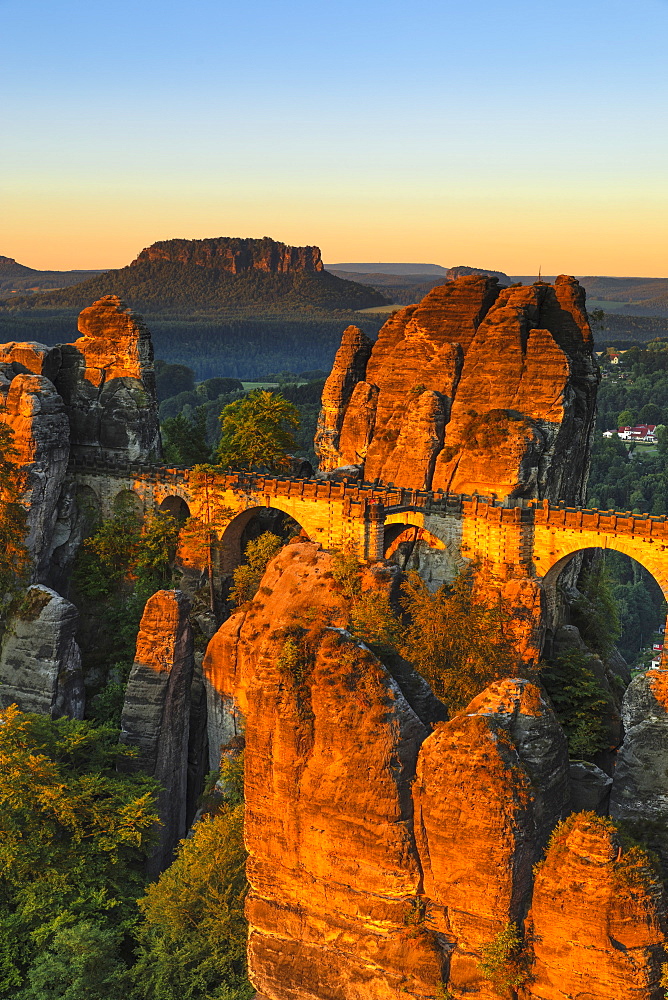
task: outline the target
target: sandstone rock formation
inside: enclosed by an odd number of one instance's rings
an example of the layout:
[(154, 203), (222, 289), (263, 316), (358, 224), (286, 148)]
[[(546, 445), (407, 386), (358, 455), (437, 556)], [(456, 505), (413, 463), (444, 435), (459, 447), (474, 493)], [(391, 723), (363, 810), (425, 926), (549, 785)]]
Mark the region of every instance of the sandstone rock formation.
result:
[(427, 732), (387, 669), (341, 627), (346, 621), (346, 601), (333, 574), (333, 557), (308, 541), (286, 546), (270, 563), (255, 601), (223, 624), (209, 648), (203, 668), (211, 690), (235, 702), (245, 716), (246, 754), (246, 840), (249, 851), (249, 955), (252, 980), (262, 995), (309, 1000), (373, 1000), (392, 996), (435, 997), (441, 974), (441, 955), (435, 936), (421, 924), (420, 869), (413, 841), (410, 787), (418, 749)]
[(83, 311), (78, 319), (82, 337), (73, 344), (49, 348), (36, 342), (0, 344), (0, 419), (12, 428), (18, 459), (26, 474), (25, 504), (28, 510), (28, 545), (33, 561), (32, 580), (64, 587), (74, 553), (81, 539), (87, 514), (77, 502), (77, 488), (66, 472), (70, 456), (104, 457), (123, 464), (134, 461), (143, 462), (160, 457), (160, 439), (154, 381), (152, 347), (148, 330), (116, 297), (108, 296)]
[(159, 458), (161, 450), (153, 364), (153, 350), (148, 329), (117, 297), (109, 295), (80, 312), (78, 327), (82, 336), (72, 344), (61, 346), (61, 363), (55, 378), (55, 384), (65, 403), (70, 421), (72, 453), (76, 456), (95, 456), (102, 452), (121, 461), (144, 462)]
[(180, 591), (163, 591), (156, 592), (147, 602), (138, 634), (135, 660), (127, 686), (121, 721), (121, 742), (138, 750), (137, 757), (124, 759), (123, 766), (126, 770), (139, 770), (156, 778), (162, 787), (158, 799), (158, 810), (162, 825), (159, 829), (159, 845), (150, 863), (150, 871), (156, 875), (169, 863), (178, 840), (185, 836), (187, 791), (190, 704), (190, 692), (193, 674), (193, 652), (192, 635), (188, 618), (191, 603)]
[(477, 268), (463, 265), (458, 265), (447, 269), (445, 276), (445, 281), (452, 281), (464, 276), (473, 275), (480, 275), (497, 278), (502, 285), (509, 285), (511, 281), (508, 275), (503, 272), (481, 268)]
[(537, 861), (554, 825), (565, 815), (568, 805), (568, 758), (565, 738), (552, 712), (533, 683), (521, 680), (505, 680), (493, 683), (451, 722), (441, 724), (420, 748), (413, 794), (415, 805), (415, 834), (423, 872), (428, 924), (438, 930), (450, 947), (448, 985), (457, 997), (473, 992), (481, 998), (492, 1000), (497, 995), (492, 986), (483, 979), (478, 965), (484, 948), (510, 922), (521, 921), (531, 897), (532, 865)]
[[(315, 445), (322, 458), (334, 456), (335, 465), (338, 464), (338, 445), (343, 417), (353, 392), (363, 380), (366, 367), (373, 344), (358, 327), (348, 326), (344, 332), (341, 344), (336, 354), (332, 369), (323, 391), (321, 412), (315, 438)], [(356, 427), (356, 435), (360, 440), (368, 436), (373, 429), (373, 423), (365, 436), (361, 427)], [(359, 411), (364, 412), (362, 406)]]
[(624, 741), (618, 753), (610, 800), (610, 813), (614, 818), (638, 826), (638, 832), (648, 835), (651, 846), (660, 853), (664, 866), (668, 872), (668, 775), (666, 767), (666, 757), (668, 749), (668, 670), (651, 670), (635, 677), (627, 689), (622, 704), (622, 718), (625, 732)]
[(49, 563), (60, 500), (69, 458), (69, 426), (62, 400), (49, 380), (42, 375), (18, 374), (0, 388), (0, 419), (12, 429), (14, 446), (18, 453), (15, 461), (22, 466), (25, 474), (25, 502), (28, 509), (28, 532), (26, 543), (33, 561), (32, 578), (40, 581), (48, 577)]
[[(203, 666), (211, 704), (219, 699), (212, 741), (244, 729), (246, 741), (246, 832), (250, 893), (248, 902), (250, 974), (259, 996), (272, 1000), (384, 1000), (404, 996), (496, 999), (496, 986), (484, 978), (479, 964), (485, 949), (509, 923), (525, 924), (525, 955), (535, 978), (521, 995), (530, 1000), (660, 1000), (657, 988), (665, 941), (662, 888), (643, 851), (625, 849), (612, 823), (587, 812), (557, 825), (580, 800), (571, 800), (573, 787), (584, 783), (600, 808), (610, 780), (592, 766), (593, 783), (569, 767), (565, 736), (537, 686), (524, 678), (495, 681), (451, 721), (434, 724), (433, 708), (393, 669), (393, 674), (346, 630), (348, 603), (336, 578), (333, 557), (311, 542), (290, 543), (270, 562), (255, 600), (229, 618), (212, 640)], [(392, 587), (398, 572), (381, 564), (364, 576), (365, 587)], [(555, 835), (534, 885), (533, 870), (556, 826)], [(638, 707), (645, 716), (654, 696)]]
[(29, 587), (18, 610), (9, 623), (4, 636), (0, 653), (0, 704), (3, 708), (15, 702), (23, 712), (34, 712), (57, 718), (65, 715), (81, 719), (84, 713), (84, 693), (80, 652), (75, 638), (78, 622), (78, 612), (72, 604), (47, 587), (37, 585)]
[(255, 239), (220, 237), (208, 239), (194, 240), (176, 239), (158, 242), (143, 250), (130, 266), (156, 261), (169, 261), (218, 268), (234, 274), (239, 274), (252, 270), (278, 274), (287, 274), (295, 272), (320, 273), (324, 270), (319, 247), (292, 247), (269, 238)]
[(528, 923), (528, 937), (533, 943), (534, 960), (530, 993), (532, 1000), (659, 1000), (662, 994), (659, 984), (666, 940), (665, 911), (666, 904), (661, 883), (645, 852), (637, 848), (625, 849), (612, 823), (590, 813), (579, 813), (569, 818), (555, 834), (547, 854), (536, 875), (531, 911)]
[(598, 375), (585, 308), (584, 291), (572, 277), (560, 276), (554, 283), (501, 289), (496, 279), (473, 273), (433, 289), (419, 304), (401, 309), (382, 327), (363, 373), (359, 372), (363, 355), (350, 350), (364, 335), (348, 328), (333, 372), (325, 385), (318, 437), (321, 470), (327, 473), (339, 466), (363, 466), (363, 478), (411, 488), (583, 501), (586, 484)]

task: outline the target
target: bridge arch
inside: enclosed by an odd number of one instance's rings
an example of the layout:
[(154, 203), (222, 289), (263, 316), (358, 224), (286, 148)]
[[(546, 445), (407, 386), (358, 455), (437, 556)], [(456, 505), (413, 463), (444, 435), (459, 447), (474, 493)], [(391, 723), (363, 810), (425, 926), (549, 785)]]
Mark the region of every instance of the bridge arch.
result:
[(280, 535), (287, 534), (293, 526), (297, 534), (300, 530), (308, 537), (312, 536), (293, 516), (292, 512), (272, 503), (272, 506), (260, 505), (246, 508), (231, 519), (224, 529), (220, 538), (220, 564), (219, 569), (222, 576), (229, 576), (242, 561), (247, 542), (267, 530)]
[(144, 513), (144, 504), (142, 499), (138, 493), (132, 489), (125, 488), (119, 491), (114, 497), (112, 501), (112, 510), (113, 514), (119, 514), (125, 512), (135, 513), (137, 517), (142, 517)]
[(403, 570), (417, 570), (426, 584), (433, 591), (445, 583), (449, 583), (468, 566), (468, 560), (462, 556), (460, 544), (452, 538), (444, 523), (440, 524), (434, 519), (429, 519), (429, 528), (425, 527), (425, 517), (421, 511), (402, 511), (388, 516), (385, 521), (383, 550), (384, 558), (397, 563)]
[(169, 513), (181, 523), (185, 522), (189, 518), (191, 514), (189, 505), (184, 498), (176, 494), (166, 496), (159, 505), (158, 509), (160, 512)]
[[(628, 558), (638, 566), (634, 569), (629, 565), (618, 564), (613, 572), (619, 583), (633, 586), (622, 599), (622, 606), (627, 608), (627, 618), (622, 617), (622, 632), (617, 643), (618, 648), (629, 662), (633, 662), (638, 652), (645, 649), (652, 633), (666, 624), (665, 610), (668, 599), (668, 554), (661, 545), (647, 539), (613, 536), (587, 538), (584, 532), (579, 541), (573, 538), (563, 540), (561, 545), (549, 554), (550, 565), (541, 580), (547, 613), (545, 638), (546, 648), (550, 649), (555, 626), (559, 619), (559, 608), (563, 601), (572, 602), (567, 591), (576, 584), (576, 574), (565, 578), (566, 590), (562, 593), (559, 580), (579, 556), (588, 553), (617, 553)], [(640, 598), (635, 590), (635, 583), (644, 583), (645, 588)], [(653, 583), (637, 574), (637, 567), (644, 569)], [(536, 553), (539, 563), (549, 560)], [(659, 593), (664, 597), (662, 606)], [(665, 658), (665, 653), (655, 654)], [(579, 572), (580, 566), (573, 567)], [(668, 664), (664, 660), (664, 670)]]
[(547, 594), (555, 588), (560, 575), (576, 555), (589, 549), (612, 550), (627, 556), (639, 563), (654, 579), (662, 591), (664, 597), (668, 602), (668, 553), (663, 547), (648, 541), (611, 535), (589, 538), (584, 535), (570, 539), (565, 539), (554, 545), (548, 556), (541, 556), (536, 549), (534, 554), (537, 564), (537, 573)]

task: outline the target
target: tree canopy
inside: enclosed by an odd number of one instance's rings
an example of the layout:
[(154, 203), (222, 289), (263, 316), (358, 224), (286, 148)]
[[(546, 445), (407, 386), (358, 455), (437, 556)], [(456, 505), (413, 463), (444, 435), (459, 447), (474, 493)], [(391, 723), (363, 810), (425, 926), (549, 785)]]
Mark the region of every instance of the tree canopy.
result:
[(278, 471), (289, 466), (288, 453), (295, 450), (296, 444), (292, 431), (299, 427), (299, 414), (295, 406), (280, 394), (258, 389), (244, 397), (226, 406), (220, 416), (222, 434), (217, 453), (220, 464), (225, 468)]

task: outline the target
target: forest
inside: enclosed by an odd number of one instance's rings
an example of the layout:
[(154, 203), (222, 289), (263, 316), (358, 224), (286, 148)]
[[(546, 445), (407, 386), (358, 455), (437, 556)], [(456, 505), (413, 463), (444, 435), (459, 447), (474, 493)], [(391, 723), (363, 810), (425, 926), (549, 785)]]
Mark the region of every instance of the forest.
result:
[[(254, 318), (237, 315), (218, 317), (188, 313), (154, 314), (147, 311), (143, 317), (151, 332), (156, 357), (172, 363), (184, 363), (193, 369), (198, 380), (219, 376), (253, 380), (281, 371), (299, 372), (308, 369), (330, 370), (345, 327), (353, 323), (374, 339), (387, 316), (349, 312), (326, 313), (320, 310), (311, 314), (260, 311)], [(61, 343), (72, 343), (77, 337), (77, 309), (46, 309), (24, 310), (0, 308), (0, 342), (35, 341), (51, 346)]]
[(273, 308), (281, 310), (355, 310), (384, 304), (389, 301), (384, 295), (368, 286), (340, 278), (326, 271), (316, 273), (302, 272), (279, 274), (252, 270), (236, 275), (222, 268), (162, 260), (141, 262), (97, 275), (73, 286), (26, 297), (16, 297), (8, 301), (12, 308), (83, 308), (106, 294), (116, 294), (134, 309), (157, 314), (186, 310), (192, 314), (204, 310), (215, 315), (229, 309), (246, 315)]

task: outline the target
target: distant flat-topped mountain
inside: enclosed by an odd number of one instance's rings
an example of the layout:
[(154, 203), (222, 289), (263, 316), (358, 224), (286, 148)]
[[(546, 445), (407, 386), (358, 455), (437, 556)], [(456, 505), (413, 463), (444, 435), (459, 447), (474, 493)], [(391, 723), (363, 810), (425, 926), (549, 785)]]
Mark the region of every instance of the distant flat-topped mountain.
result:
[(266, 237), (261, 239), (221, 237), (198, 240), (175, 239), (157, 242), (142, 251), (131, 265), (135, 267), (149, 262), (166, 261), (212, 268), (219, 268), (232, 274), (242, 274), (252, 270), (273, 274), (292, 274), (301, 273), (318, 274), (324, 271), (320, 250), (317, 246), (293, 247)]
[(17, 295), (22, 295), (27, 292), (34, 293), (71, 286), (102, 272), (97, 270), (45, 271), (34, 269), (18, 263), (15, 259), (0, 255), (0, 298)]
[(386, 304), (389, 300), (377, 290), (330, 274), (325, 269), (317, 246), (293, 247), (266, 237), (262, 239), (220, 237), (200, 240), (177, 239), (158, 242), (143, 250), (129, 266), (101, 273), (70, 287), (20, 300), (20, 305), (28, 307), (82, 308), (105, 295), (115, 294), (133, 308), (149, 313), (205, 311), (219, 314), (228, 311), (240, 313), (292, 310), (355, 310)]

